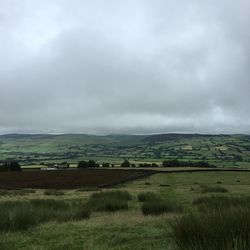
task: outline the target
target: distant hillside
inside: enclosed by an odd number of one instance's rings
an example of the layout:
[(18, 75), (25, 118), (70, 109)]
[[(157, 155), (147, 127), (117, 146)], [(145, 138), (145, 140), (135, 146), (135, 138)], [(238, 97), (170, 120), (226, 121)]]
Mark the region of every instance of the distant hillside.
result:
[(44, 134), (16, 134), (0, 135), (0, 162), (6, 160), (17, 160), (22, 164), (37, 164), (49, 162), (58, 162), (67, 161), (75, 163), (81, 160), (86, 160), (93, 159), (101, 162), (119, 163), (125, 159), (135, 162), (161, 162), (164, 160), (173, 160), (177, 159), (181, 161), (205, 161), (215, 165), (229, 167), (233, 166), (250, 167), (250, 135), (217, 135), (195, 134), (184, 134), (172, 133), (170, 134), (144, 135), (111, 135), (103, 136), (80, 134), (62, 134), (58, 135)]
[(151, 142), (157, 142), (173, 140), (188, 139), (201, 138), (199, 139), (206, 138), (223, 137), (227, 137), (231, 135), (218, 135), (200, 134), (183, 134), (173, 133), (169, 133), (167, 134), (158, 134), (149, 136), (144, 139), (144, 141)]

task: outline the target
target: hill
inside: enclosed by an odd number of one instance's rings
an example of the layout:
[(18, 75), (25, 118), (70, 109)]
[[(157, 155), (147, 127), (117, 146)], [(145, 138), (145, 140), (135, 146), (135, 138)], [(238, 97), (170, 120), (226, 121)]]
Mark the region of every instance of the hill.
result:
[(100, 162), (108, 161), (115, 164), (120, 162), (126, 158), (132, 161), (139, 162), (162, 162), (163, 160), (176, 159), (188, 161), (206, 161), (221, 166), (235, 166), (248, 167), (250, 162), (250, 135), (217, 135), (195, 134), (180, 134), (174, 133), (172, 134), (142, 135), (111, 135), (103, 136), (80, 134), (62, 134), (58, 135), (46, 134), (14, 134), (0, 135), (0, 161), (9, 160), (17, 160), (24, 164), (48, 162), (60, 162), (66, 160), (70, 162), (75, 163), (83, 159), (94, 159)]

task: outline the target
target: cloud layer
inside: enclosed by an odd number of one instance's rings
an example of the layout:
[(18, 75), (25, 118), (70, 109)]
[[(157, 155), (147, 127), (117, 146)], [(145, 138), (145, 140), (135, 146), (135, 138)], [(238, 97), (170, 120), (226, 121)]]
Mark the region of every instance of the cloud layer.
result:
[(113, 0), (102, 1), (98, 0), (74, 1), (66, 0), (44, 1), (34, 0), (0, 0), (0, 133), (13, 132), (77, 132), (105, 134), (112, 133), (198, 132), (203, 133), (250, 133), (250, 34), (249, 30), (250, 20), (250, 2), (246, 0), (228, 0), (216, 1), (180, 0), (174, 1), (158, 0), (154, 1), (148, 0), (129, 1)]

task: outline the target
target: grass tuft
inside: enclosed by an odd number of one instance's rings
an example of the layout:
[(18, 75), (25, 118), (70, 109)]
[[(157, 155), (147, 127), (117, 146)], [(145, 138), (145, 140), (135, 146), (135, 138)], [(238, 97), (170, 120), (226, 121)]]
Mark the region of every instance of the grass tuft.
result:
[(250, 197), (231, 197), (221, 196), (217, 195), (219, 196), (203, 197), (201, 197), (194, 200), (193, 203), (193, 204), (197, 206), (199, 210), (220, 210), (231, 208), (240, 207), (249, 208), (250, 210)]
[(171, 224), (172, 232), (177, 248), (185, 250), (199, 250), (203, 249), (216, 250), (245, 250), (250, 249), (250, 208), (238, 208), (237, 209), (215, 210), (208, 210), (205, 212), (192, 213), (177, 217)]
[(201, 188), (201, 192), (204, 193), (224, 193), (229, 192), (228, 189), (225, 188), (220, 186), (214, 186), (210, 187), (202, 185)]
[(75, 205), (63, 201), (35, 199), (29, 202), (25, 201), (5, 202), (0, 203), (0, 231), (14, 231), (25, 230), (32, 226), (34, 226), (44, 222), (52, 221), (56, 221), (60, 222), (72, 220), (78, 220), (90, 217), (90, 211), (88, 207), (81, 204)]
[(174, 212), (174, 213), (183, 211), (182, 210), (182, 206), (176, 202), (174, 201), (150, 201), (143, 203), (143, 204), (141, 208), (143, 214), (146, 215), (159, 215), (165, 213), (169, 213)]
[(32, 189), (0, 189), (0, 196), (14, 196), (18, 195), (21, 196), (28, 195), (32, 193), (35, 193), (36, 191)]
[(89, 207), (93, 209), (95, 211), (102, 211), (113, 212), (121, 210), (125, 210), (128, 209), (128, 201), (132, 199), (132, 196), (126, 191), (103, 191), (105, 192), (100, 192), (92, 194), (88, 202)]
[(58, 196), (66, 194), (63, 192), (64, 191), (54, 189), (49, 189), (51, 190), (46, 190), (44, 191), (44, 195), (51, 195)]
[(161, 200), (159, 196), (156, 194), (152, 192), (142, 192), (144, 193), (139, 193), (137, 197), (139, 202), (155, 201), (160, 200)]

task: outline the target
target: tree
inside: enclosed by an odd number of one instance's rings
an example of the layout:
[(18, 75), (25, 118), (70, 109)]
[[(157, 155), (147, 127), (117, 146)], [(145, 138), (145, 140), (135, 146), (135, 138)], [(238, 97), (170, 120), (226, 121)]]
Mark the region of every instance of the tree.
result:
[(97, 165), (95, 161), (93, 160), (89, 160), (88, 162), (88, 166), (89, 168), (93, 168), (97, 167)]
[(21, 171), (21, 167), (19, 163), (16, 161), (12, 161), (8, 162), (4, 162), (3, 167), (2, 165), (3, 170), (10, 171)]
[(103, 163), (102, 166), (104, 168), (109, 168), (110, 166), (110, 164), (106, 162), (107, 163)]
[(159, 167), (156, 163), (152, 163), (151, 165), (154, 169), (154, 167)]
[(130, 162), (128, 160), (124, 160), (124, 161), (121, 165), (121, 167), (125, 168), (129, 168), (130, 166)]
[(80, 168), (88, 168), (88, 162), (86, 161), (81, 161), (79, 162), (77, 167)]
[(80, 161), (78, 164), (78, 168), (92, 168), (99, 167), (99, 164), (97, 163), (93, 160), (89, 160), (88, 162), (86, 161)]

